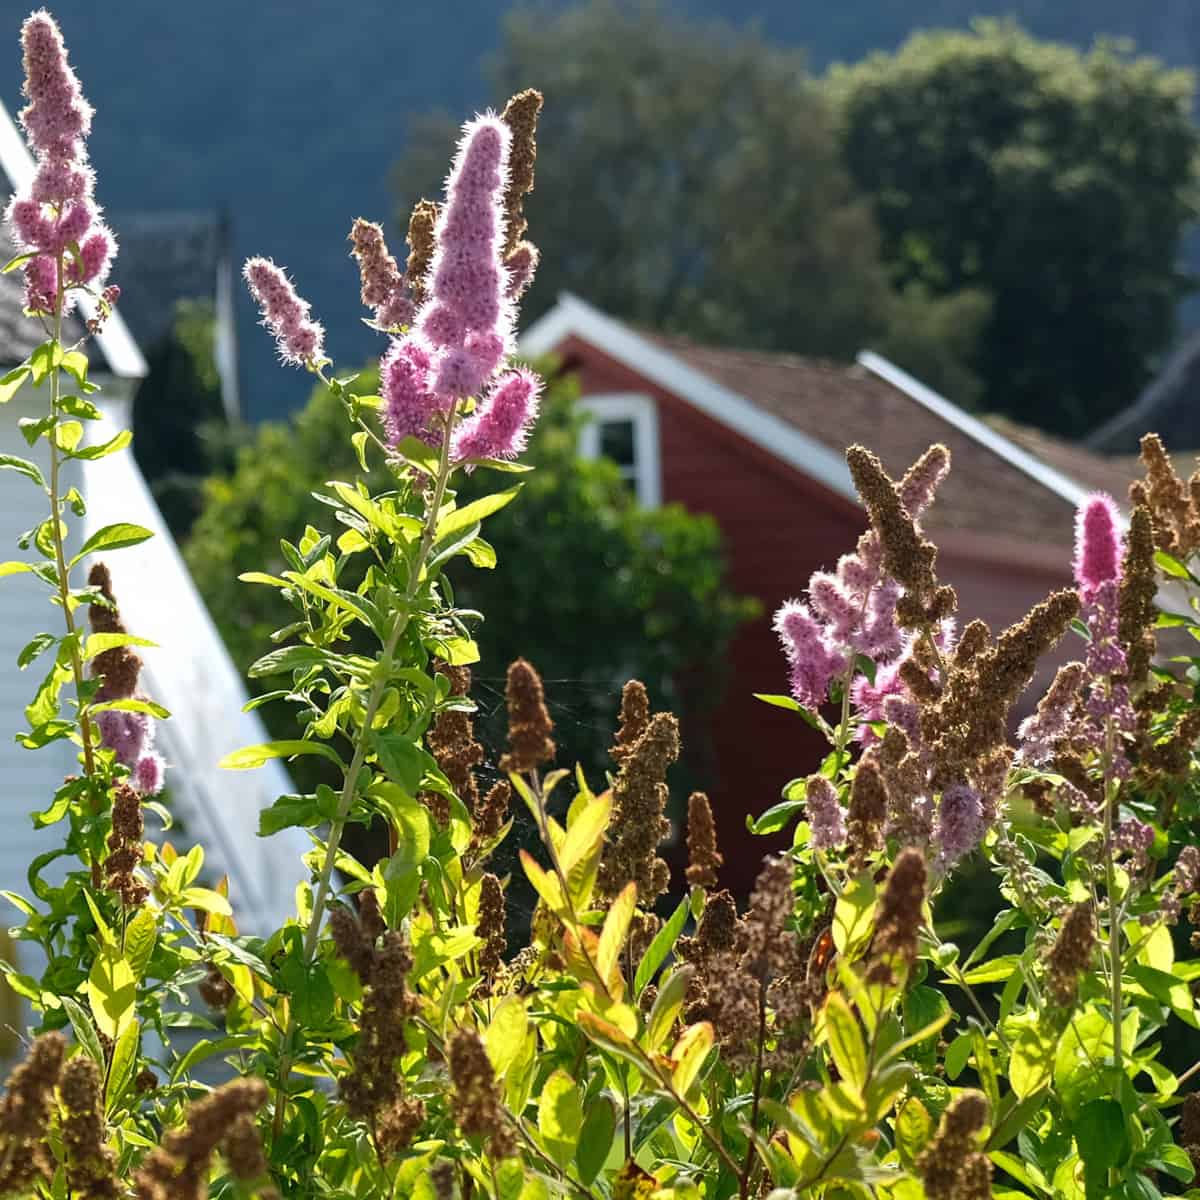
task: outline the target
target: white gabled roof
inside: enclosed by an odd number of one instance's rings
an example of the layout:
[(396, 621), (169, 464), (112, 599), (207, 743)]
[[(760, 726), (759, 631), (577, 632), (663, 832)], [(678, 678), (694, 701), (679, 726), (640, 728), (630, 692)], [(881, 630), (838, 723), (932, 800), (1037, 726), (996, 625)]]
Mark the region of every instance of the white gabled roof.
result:
[[(139, 348), (117, 310), (113, 310), (95, 340), (111, 374), (123, 378), (143, 378), (147, 373), (147, 364)], [(0, 166), (15, 191), (27, 187), (35, 172), (35, 162), (20, 132), (4, 105), (0, 101)], [(80, 291), (78, 305), (85, 320), (93, 318), (97, 312), (95, 302), (87, 293)]]
[(680, 360), (677, 356), (571, 294), (562, 293), (556, 306), (536, 321), (520, 339), (520, 350), (533, 356), (551, 352), (572, 336), (578, 337), (615, 358), (651, 382), (684, 399), (709, 416), (843, 496), (857, 502), (857, 496), (844, 459), (813, 438)]

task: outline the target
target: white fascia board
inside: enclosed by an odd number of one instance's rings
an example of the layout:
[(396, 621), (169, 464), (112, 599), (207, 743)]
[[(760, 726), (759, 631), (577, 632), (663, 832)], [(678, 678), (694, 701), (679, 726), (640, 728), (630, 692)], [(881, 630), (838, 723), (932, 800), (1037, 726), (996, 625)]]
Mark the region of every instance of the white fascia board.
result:
[(577, 337), (617, 360), (642, 377), (664, 389), (845, 498), (858, 502), (845, 459), (809, 436), (685, 363), (681, 359), (569, 293), (562, 293), (555, 307), (533, 324), (520, 340), (521, 352), (531, 357), (554, 352), (568, 337)]
[(1091, 492), (1044, 462), (924, 384), (884, 357), (872, 351), (862, 351), (857, 356), (858, 363), (961, 432), (984, 446), (1002, 459), (1075, 507), (1079, 507)]
[[(128, 378), (143, 378), (148, 372), (147, 362), (115, 307), (106, 320), (96, 340), (113, 375)], [(21, 134), (4, 105), (0, 101), (0, 165), (15, 192), (28, 186), (35, 172), (35, 162)], [(87, 293), (81, 290), (76, 293), (78, 306), (85, 321), (93, 319), (97, 313), (96, 301)]]

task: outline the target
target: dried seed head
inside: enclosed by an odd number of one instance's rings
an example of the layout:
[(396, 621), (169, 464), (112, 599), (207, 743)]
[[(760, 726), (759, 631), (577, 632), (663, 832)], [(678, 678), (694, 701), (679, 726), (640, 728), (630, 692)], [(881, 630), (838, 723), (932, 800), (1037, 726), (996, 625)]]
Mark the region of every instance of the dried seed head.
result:
[(883, 847), (883, 831), (888, 812), (888, 792), (878, 766), (872, 758), (865, 758), (859, 762), (852, 785), (847, 815), (847, 841), (851, 851), (851, 864), (854, 869), (860, 869), (871, 855)]
[(872, 962), (867, 975), (868, 981), (888, 984), (894, 981), (894, 969), (898, 964), (908, 971), (917, 958), (918, 935), (922, 922), (922, 910), (926, 894), (927, 870), (924, 857), (919, 850), (909, 847), (900, 852), (888, 876), (877, 910)]
[(658, 713), (651, 719), (642, 735), (627, 755), (613, 785), (613, 808), (608, 841), (603, 851), (597, 878), (599, 889), (604, 896), (614, 897), (630, 882), (636, 883), (639, 905), (648, 908), (668, 888), (670, 868), (657, 854), (657, 847), (671, 830), (664, 813), (669, 794), (665, 780), (668, 767), (678, 759), (680, 751), (678, 722), (671, 713)]
[(689, 796), (687, 838), (689, 861), (686, 876), (690, 885), (697, 887), (716, 887), (718, 880), (718, 873), (724, 859), (718, 850), (714, 821), (708, 797), (703, 792), (694, 792)]
[(62, 1124), (62, 1134), (67, 1163), (67, 1180), (70, 1194), (83, 1200), (115, 1200), (120, 1194), (115, 1178), (116, 1162), (113, 1152), (106, 1142), (103, 1103), (103, 1082), (97, 1064), (88, 1055), (78, 1055), (67, 1063), (62, 1072), (60, 1094), (65, 1112)]
[(790, 859), (781, 856), (767, 861), (758, 877), (751, 895), (749, 909), (743, 922), (739, 944), (745, 969), (760, 981), (785, 974), (794, 961), (796, 936), (788, 927), (792, 917), (794, 905), (793, 889), (794, 867)]
[(493, 1069), (482, 1041), (475, 1030), (465, 1028), (454, 1031), (447, 1045), (449, 1071), (454, 1090), (452, 1105), (456, 1121), (463, 1134), (487, 1136), (489, 1154), (495, 1159), (510, 1157), (515, 1151), (515, 1139), (511, 1129), (505, 1120)]
[(484, 942), (479, 951), (479, 970), (487, 984), (494, 984), (503, 964), (503, 956), (507, 946), (504, 893), (499, 879), (493, 873), (485, 873), (482, 877), (476, 933)]
[(1073, 1007), (1077, 999), (1079, 975), (1090, 966), (1096, 944), (1095, 920), (1090, 904), (1083, 902), (1070, 908), (1063, 919), (1057, 938), (1046, 956), (1048, 992), (1055, 1003), (1065, 1008)]
[(1155, 647), (1153, 628), (1157, 613), (1155, 602), (1157, 588), (1153, 526), (1149, 510), (1143, 506), (1136, 506), (1131, 513), (1118, 597), (1118, 637), (1125, 652), (1129, 684), (1136, 686), (1145, 681)]
[(427, 277), (436, 246), (435, 233), (439, 207), (436, 202), (423, 199), (416, 204), (411, 214), (407, 235), (410, 252), (407, 260), (406, 271), (414, 304), (420, 305), (426, 297)]
[(500, 770), (521, 774), (534, 770), (540, 765), (553, 759), (557, 750), (551, 736), (554, 726), (545, 704), (542, 681), (534, 667), (524, 659), (518, 659), (509, 666), (507, 675), (506, 696), (509, 722), (508, 739), (510, 750), (500, 761)]
[(644, 684), (637, 680), (630, 680), (623, 686), (618, 729), (609, 755), (621, 766), (645, 731), (650, 719), (650, 708), (648, 695)]
[(8, 1078), (5, 1095), (0, 1102), (0, 1135), (14, 1141), (39, 1139), (43, 1136), (53, 1103), (53, 1091), (59, 1080), (66, 1044), (61, 1034), (49, 1033), (37, 1038), (32, 1044), (24, 1061), (15, 1068)]
[(511, 801), (511, 786), (507, 781), (501, 780), (496, 783), (488, 791), (474, 815), (474, 824), (473, 839), (476, 844), (489, 842), (498, 836), (508, 818)]
[(986, 1098), (979, 1092), (969, 1091), (958, 1096), (944, 1112), (934, 1139), (916, 1161), (916, 1169), (921, 1176), (929, 1200), (988, 1200), (991, 1194), (991, 1160), (978, 1149), (977, 1136), (988, 1122), (989, 1110)]
[[(438, 714), (425, 739), (427, 747), (450, 782), (459, 798), (471, 813), (475, 811), (479, 798), (473, 768), (484, 761), (485, 756), (483, 746), (475, 740), (472, 713), (459, 709), (443, 709)], [(471, 673), (468, 668), (438, 664), (438, 671), (448, 676), (451, 683), (450, 696), (465, 697), (470, 693)]]
[(224, 1010), (231, 1004), (236, 994), (235, 989), (216, 966), (212, 965), (198, 987), (201, 996), (210, 1007), (216, 1010)]
[(523, 211), (524, 196), (533, 191), (535, 178), (537, 120), (543, 105), (543, 95), (534, 89), (527, 89), (509, 98), (500, 118), (509, 128), (512, 134), (508, 163), (508, 178), (504, 198), (506, 233), (504, 255), (506, 259), (515, 251), (525, 232), (527, 225)]

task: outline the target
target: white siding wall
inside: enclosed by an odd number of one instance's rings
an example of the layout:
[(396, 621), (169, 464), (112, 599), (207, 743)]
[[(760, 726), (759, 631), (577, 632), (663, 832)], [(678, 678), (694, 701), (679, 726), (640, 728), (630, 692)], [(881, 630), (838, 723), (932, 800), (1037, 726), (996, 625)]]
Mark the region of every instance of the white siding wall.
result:
[[(69, 743), (57, 743), (37, 751), (25, 750), (14, 741), (14, 734), (28, 728), (23, 711), (52, 662), (50, 651), (21, 673), (15, 668), (19, 652), (40, 631), (61, 632), (62, 611), (50, 604), (47, 587), (28, 573), (0, 578), (0, 888), (27, 893), (26, 870), (31, 858), (58, 845), (62, 828), (34, 831), (29, 813), (46, 808), (64, 776), (76, 770), (75, 748)], [(35, 483), (11, 470), (0, 471), (0, 561), (33, 558), (37, 552), (17, 549), (16, 538), (48, 516), (48, 501)], [(41, 417), (48, 401), (45, 389), (37, 391), (27, 384), (7, 406), (0, 408), (0, 451), (36, 461), (47, 473), (49, 460), (43, 441), (32, 451), (16, 427), (20, 417)], [(5, 924), (19, 915), (3, 901), (0, 918)], [(53, 866), (45, 874), (54, 878)]]
[[(78, 484), (90, 508), (83, 528), (75, 522), (71, 541), (76, 547), (98, 527), (123, 520), (154, 529), (156, 536), (142, 545), (107, 556), (123, 618), (131, 632), (159, 643), (143, 651), (145, 692), (172, 711), (172, 720), (157, 725), (174, 809), (186, 829), (176, 843), (204, 843), (210, 877), (229, 872), (233, 904), (243, 931), (261, 932), (280, 924), (293, 910), (295, 884), (306, 874), (298, 858), (312, 845), (302, 831), (289, 830), (267, 841), (256, 837), (258, 811), (292, 786), (279, 763), (251, 772), (224, 772), (215, 765), (229, 750), (268, 739), (258, 715), (240, 712), (247, 695), (130, 452), (73, 468), (65, 482)], [(26, 727), (23, 710), (50, 664), (49, 654), (22, 673), (14, 667), (21, 648), (40, 630), (59, 631), (62, 614), (48, 602), (45, 588), (27, 574), (0, 578), (0, 887), (28, 894), (25, 876), (29, 859), (59, 843), (62, 827), (35, 832), (28, 814), (45, 807), (64, 776), (78, 769), (75, 747), (65, 742), (34, 752), (18, 747), (11, 735)], [(31, 556), (16, 549), (15, 539), (46, 516), (46, 500), (35, 484), (11, 471), (0, 471), (0, 561)], [(41, 415), (46, 395), (27, 386), (0, 413), (0, 450), (47, 464), (43, 445), (31, 452), (16, 427), (20, 416)], [(128, 383), (110, 377), (102, 381), (106, 420), (87, 429), (88, 441), (102, 441), (124, 426), (128, 409)], [(0, 923), (16, 919), (17, 913), (0, 900)], [(73, 579), (82, 585), (82, 568)]]

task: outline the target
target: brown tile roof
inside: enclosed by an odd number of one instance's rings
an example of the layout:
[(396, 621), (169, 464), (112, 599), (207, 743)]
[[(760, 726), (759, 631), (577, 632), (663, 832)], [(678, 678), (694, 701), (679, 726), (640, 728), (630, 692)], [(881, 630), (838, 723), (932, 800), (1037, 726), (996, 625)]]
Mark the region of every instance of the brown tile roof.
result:
[[(1067, 500), (862, 366), (819, 361), (788, 354), (701, 346), (679, 337), (654, 334), (648, 337), (695, 369), (793, 425), (838, 454), (855, 441), (874, 449), (890, 472), (898, 475), (933, 442), (943, 442), (951, 451), (953, 467), (924, 523), (931, 533), (945, 531), (1012, 538), (1051, 547), (1069, 547), (1073, 539), (1073, 507)], [(1030, 431), (1020, 431), (1029, 435), (1031, 444), (1018, 443), (1084, 488), (1102, 487), (1122, 498), (1130, 475), (1094, 454)], [(1021, 428), (1006, 425), (1006, 437)]]

